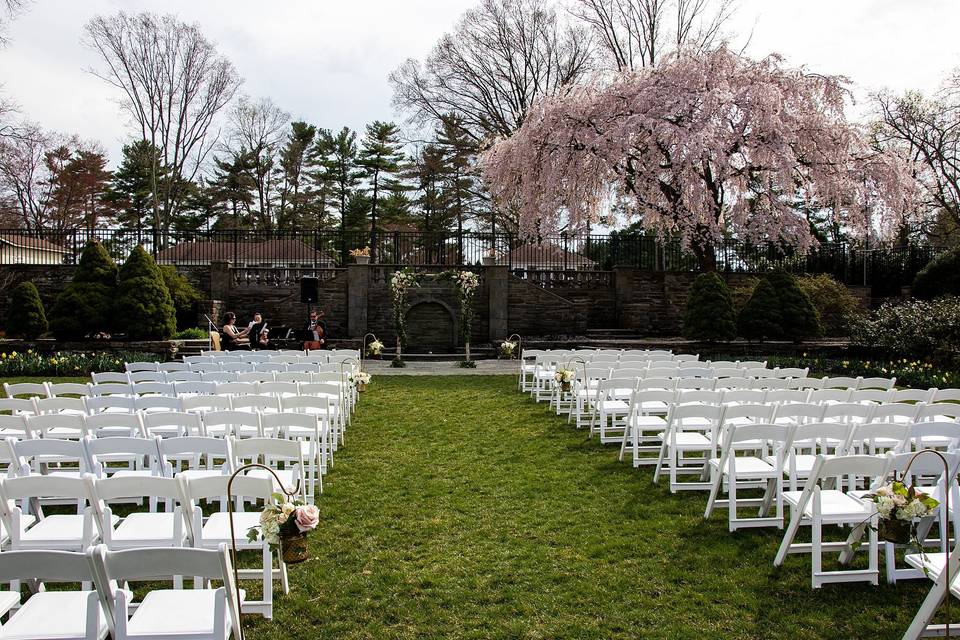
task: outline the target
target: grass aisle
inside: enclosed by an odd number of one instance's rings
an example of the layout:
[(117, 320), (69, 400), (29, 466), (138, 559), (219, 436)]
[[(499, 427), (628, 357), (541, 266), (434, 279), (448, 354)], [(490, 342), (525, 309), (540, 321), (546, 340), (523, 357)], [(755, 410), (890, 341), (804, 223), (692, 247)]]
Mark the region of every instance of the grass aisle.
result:
[(651, 483), (649, 471), (638, 472), (616, 461), (615, 449), (598, 445), (513, 390), (513, 377), (381, 377), (364, 397), (320, 501), (323, 522), (312, 538), (313, 559), (291, 569), (292, 594), (279, 597), (274, 623), (248, 616), (249, 638), (899, 638), (928, 589), (924, 581), (903, 583), (897, 588), (839, 585), (810, 590), (808, 558), (794, 555), (780, 572), (771, 565), (780, 537), (776, 530), (759, 530), (728, 534), (724, 518), (703, 523), (704, 494), (673, 495)]

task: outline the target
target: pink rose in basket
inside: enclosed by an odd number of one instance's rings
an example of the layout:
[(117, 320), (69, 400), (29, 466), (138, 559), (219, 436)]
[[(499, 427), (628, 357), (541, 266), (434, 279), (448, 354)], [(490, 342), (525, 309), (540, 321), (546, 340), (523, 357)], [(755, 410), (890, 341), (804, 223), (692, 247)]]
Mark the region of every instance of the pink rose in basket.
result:
[(314, 505), (305, 505), (297, 508), (295, 523), (298, 529), (301, 533), (315, 529), (318, 525), (319, 521), (319, 509)]

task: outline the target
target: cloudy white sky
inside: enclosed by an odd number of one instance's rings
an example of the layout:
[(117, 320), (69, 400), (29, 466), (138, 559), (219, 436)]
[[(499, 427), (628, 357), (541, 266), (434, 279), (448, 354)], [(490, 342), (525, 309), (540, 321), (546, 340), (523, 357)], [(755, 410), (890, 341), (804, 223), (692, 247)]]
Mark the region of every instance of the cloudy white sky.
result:
[[(31, 8), (12, 25), (12, 43), (0, 53), (0, 81), (28, 117), (52, 129), (100, 140), (115, 160), (128, 131), (115, 102), (118, 95), (84, 70), (99, 61), (80, 44), (81, 27), (92, 16), (121, 9), (171, 12), (190, 22), (196, 21), (234, 63), (245, 80), (244, 91), (253, 96), (268, 96), (296, 117), (327, 127), (349, 126), (359, 128), (372, 119), (393, 119), (387, 74), (408, 57), (423, 57), (436, 41), (475, 0), (350, 0), (34, 0)], [(880, 88), (934, 90), (947, 70), (960, 65), (960, 41), (954, 36), (960, 24), (960, 2), (953, 0), (741, 0), (732, 28), (742, 42), (752, 30), (748, 52), (756, 57), (775, 51), (785, 55), (791, 64), (807, 66), (814, 71), (847, 75), (856, 82), (858, 96)]]

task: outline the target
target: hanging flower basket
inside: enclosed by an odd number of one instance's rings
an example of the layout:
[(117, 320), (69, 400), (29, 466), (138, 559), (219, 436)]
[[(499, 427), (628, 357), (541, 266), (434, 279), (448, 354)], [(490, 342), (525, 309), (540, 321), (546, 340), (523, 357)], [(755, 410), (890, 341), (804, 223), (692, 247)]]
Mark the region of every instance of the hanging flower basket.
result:
[(357, 389), (358, 393), (364, 393), (367, 389), (367, 384), (365, 383), (358, 383), (357, 385)]
[(881, 540), (897, 544), (905, 545), (910, 543), (912, 530), (912, 522), (896, 519), (879, 519), (878, 534)]
[(282, 535), (280, 539), (281, 545), (281, 553), (283, 561), (287, 564), (296, 564), (306, 561), (309, 557), (307, 542), (307, 534), (304, 532), (286, 535)]
[(571, 382), (563, 381), (565, 382), (561, 382), (561, 391), (564, 393), (569, 393), (571, 392), (572, 384)]

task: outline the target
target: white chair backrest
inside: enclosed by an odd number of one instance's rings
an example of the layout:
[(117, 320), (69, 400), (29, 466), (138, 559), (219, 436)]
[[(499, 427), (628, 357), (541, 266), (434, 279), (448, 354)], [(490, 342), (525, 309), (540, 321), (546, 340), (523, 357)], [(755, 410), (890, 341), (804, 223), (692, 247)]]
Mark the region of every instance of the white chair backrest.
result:
[(890, 392), (886, 390), (874, 389), (859, 389), (851, 392), (848, 398), (848, 402), (861, 403), (869, 403), (880, 404), (889, 401)]
[(755, 389), (735, 389), (731, 390), (723, 390), (722, 401), (726, 405), (735, 404), (759, 404), (763, 403), (767, 392), (763, 390)]
[(87, 397), (83, 399), (86, 410), (88, 414), (93, 415), (105, 412), (125, 412), (132, 413), (136, 411), (136, 399), (132, 396), (120, 396), (108, 395), (104, 396)]
[(809, 368), (788, 367), (778, 368), (776, 370), (777, 377), (786, 378), (806, 378), (809, 373)]
[(706, 389), (701, 390), (697, 389), (686, 390), (678, 389), (675, 394), (674, 401), (677, 405), (697, 404), (721, 405), (723, 400), (723, 392)]
[[(41, 414), (49, 414), (72, 413), (80, 415), (86, 414), (86, 410), (83, 398), (57, 397), (44, 399), (35, 398), (28, 400), (24, 400), (21, 402), (33, 402), (34, 413)], [(0, 409), (14, 409), (14, 407), (8, 407), (0, 404)]]
[(890, 391), (889, 402), (921, 402), (928, 403), (932, 402), (936, 391), (932, 389), (917, 389), (908, 388), (904, 389), (893, 389)]
[(201, 395), (197, 396), (190, 396), (181, 398), (181, 404), (183, 411), (187, 412), (204, 413), (212, 411), (226, 411), (231, 409), (229, 396)]
[(887, 403), (876, 406), (874, 412), (871, 418), (871, 422), (895, 422), (905, 424), (909, 424), (915, 422), (918, 414), (924, 404), (894, 403)]
[(944, 446), (940, 443), (946, 439), (948, 449), (953, 450), (960, 446), (960, 423), (940, 421), (926, 421), (910, 424), (909, 436), (916, 450), (927, 448), (938, 448)]
[(870, 420), (875, 409), (875, 405), (869, 405), (849, 403), (837, 403), (833, 404), (826, 404), (824, 407), (823, 421), (833, 421), (851, 423), (866, 422)]
[(280, 404), (278, 396), (265, 395), (240, 395), (231, 397), (231, 409), (238, 411), (249, 411), (263, 413), (280, 412)]
[(216, 384), (216, 395), (252, 395), (258, 393), (258, 387), (257, 383), (249, 382), (231, 382)]
[(676, 389), (677, 380), (669, 377), (647, 377), (639, 380), (637, 387), (638, 390), (652, 390), (656, 389), (671, 390)]
[(85, 416), (74, 413), (67, 413), (55, 414), (52, 413), (34, 416), (27, 416), (27, 423), (29, 428), (34, 434), (44, 438), (78, 439), (87, 434)]
[(88, 432), (95, 435), (100, 439), (114, 439), (106, 436), (120, 436), (141, 437), (145, 435), (140, 414), (135, 412), (127, 413), (106, 412), (101, 414), (86, 416), (85, 425)]
[(159, 371), (157, 362), (136, 361), (138, 362), (129, 362), (125, 363), (125, 369), (127, 373), (144, 372), (155, 372)]
[(690, 389), (709, 390), (715, 390), (717, 383), (717, 379), (713, 378), (687, 377), (677, 377), (676, 389), (681, 390)]
[(157, 367), (159, 371), (164, 372), (189, 372), (189, 364), (181, 362), (168, 362), (164, 363), (160, 363)]
[(265, 434), (272, 437), (281, 437), (290, 439), (307, 434), (316, 433), (318, 428), (316, 416), (306, 413), (297, 413), (290, 411), (285, 411), (277, 414), (262, 414), (261, 419), (261, 424)]
[(141, 414), (141, 420), (147, 434), (152, 437), (156, 433), (168, 434), (173, 433), (177, 436), (202, 436), (202, 426), (199, 414), (182, 412), (182, 410), (175, 410)]
[(304, 372), (278, 372), (275, 377), (277, 382), (298, 383), (310, 383), (312, 379), (312, 374)]
[(867, 378), (861, 378), (858, 389), (870, 389), (891, 390), (895, 386), (896, 378), (872, 377)]
[(159, 396), (176, 397), (176, 391), (174, 383), (158, 382), (139, 382), (132, 385), (132, 389), (133, 395), (138, 396), (148, 395)]
[(4, 382), (3, 386), (5, 394), (9, 399), (16, 396), (23, 397), (30, 397), (35, 396), (44, 398), (49, 396), (49, 391), (47, 383), (34, 383), (30, 382), (16, 383), (8, 383)]
[(196, 382), (200, 382), (202, 378), (199, 373), (190, 371), (175, 371), (166, 373), (166, 381), (169, 383)]
[(852, 389), (840, 388), (824, 388), (811, 390), (809, 397), (809, 402), (825, 404), (834, 403), (846, 403), (849, 399)]
[(133, 393), (132, 385), (128, 382), (122, 383), (108, 382), (106, 383), (94, 383), (90, 385), (90, 396), (106, 396), (110, 395), (131, 396)]
[(214, 395), (216, 391), (216, 386), (214, 382), (191, 381), (179, 382), (175, 383), (175, 389), (178, 396), (184, 396), (199, 395), (203, 396), (208, 395)]
[(128, 374), (131, 383), (148, 382), (166, 382), (166, 373), (155, 370), (150, 371), (141, 371), (131, 372)]
[(113, 372), (97, 372), (91, 374), (93, 384), (114, 383), (125, 384), (129, 383), (129, 378), (127, 373)]
[(85, 383), (52, 383), (47, 383), (50, 397), (69, 396), (77, 396), (82, 397), (90, 394), (89, 385)]
[(248, 437), (257, 437), (262, 434), (260, 423), (260, 414), (254, 412), (227, 410), (217, 410), (204, 413), (201, 417), (203, 432), (206, 436), (216, 435), (224, 437), (234, 436), (239, 438)]
[(960, 402), (960, 389), (950, 388), (946, 389), (934, 389), (932, 402)]
[(717, 379), (715, 389), (722, 390), (748, 390), (753, 387), (753, 383), (752, 379), (740, 376), (730, 376), (732, 377), (719, 378)]
[(135, 398), (135, 406), (137, 411), (145, 413), (166, 412), (179, 412), (183, 411), (182, 404), (179, 397), (169, 396), (160, 396), (148, 395)]
[(206, 372), (201, 374), (201, 381), (217, 384), (236, 382), (238, 374), (234, 372)]
[(274, 374), (270, 373), (255, 371), (243, 373), (237, 373), (237, 382), (252, 383), (270, 382), (274, 381)]
[(297, 383), (291, 382), (263, 382), (259, 384), (259, 393), (273, 395), (283, 398), (295, 396), (299, 395), (299, 387)]
[(793, 389), (819, 389), (823, 388), (824, 382), (824, 378), (796, 377), (789, 380), (789, 387)]
[(783, 423), (800, 424), (805, 423), (818, 422), (822, 420), (824, 410), (824, 406), (811, 403), (789, 403), (778, 405), (775, 414), (774, 421), (778, 423)]
[(828, 377), (824, 379), (823, 389), (849, 389), (851, 390), (859, 388), (861, 378), (857, 378), (840, 376), (838, 377)]

